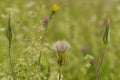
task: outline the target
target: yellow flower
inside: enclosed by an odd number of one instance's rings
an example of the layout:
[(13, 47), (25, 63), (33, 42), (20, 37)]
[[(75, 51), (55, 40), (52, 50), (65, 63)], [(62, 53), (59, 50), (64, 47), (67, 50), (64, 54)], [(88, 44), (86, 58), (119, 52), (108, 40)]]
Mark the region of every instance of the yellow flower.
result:
[(53, 12), (54, 10), (55, 12), (59, 10), (60, 10), (60, 9), (59, 5), (55, 4), (54, 4), (53, 8)]

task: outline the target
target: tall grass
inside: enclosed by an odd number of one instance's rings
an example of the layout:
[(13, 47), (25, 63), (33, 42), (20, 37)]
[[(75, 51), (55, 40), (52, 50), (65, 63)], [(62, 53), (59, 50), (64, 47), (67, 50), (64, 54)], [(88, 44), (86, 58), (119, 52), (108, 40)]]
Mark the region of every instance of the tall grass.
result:
[[(42, 1), (36, 0), (21, 0), (11, 1), (5, 0), (1, 0), (0, 3), (0, 60), (0, 80), (12, 80), (13, 76), (12, 72), (14, 72), (15, 76), (18, 80), (61, 80), (59, 79), (66, 80), (91, 80), (95, 79), (104, 80), (120, 80), (119, 74), (120, 74), (119, 70), (120, 64), (119, 60), (120, 54), (117, 54), (120, 52), (119, 47), (119, 37), (120, 39), (119, 30), (119, 11), (120, 11), (119, 7), (120, 0), (78, 0), (74, 1), (64, 0), (40, 0)], [(8, 49), (6, 47), (7, 43), (6, 39), (4, 35), (4, 31), (6, 30), (6, 21), (8, 17), (6, 14), (10, 9), (13, 14), (12, 21), (12, 25), (16, 27), (12, 27), (12, 31), (14, 31), (14, 37), (11, 41), (9, 48), (9, 57), (6, 57)], [(58, 40), (65, 40), (71, 44), (70, 51), (65, 53), (65, 58), (63, 58), (63, 55), (59, 55), (60, 53), (55, 52), (52, 48), (52, 43)], [(111, 16), (111, 43), (106, 45), (107, 37), (107, 32), (102, 29), (108, 30), (103, 26), (101, 26), (101, 22), (102, 22), (104, 18)], [(57, 3), (61, 6), (61, 10), (56, 13), (56, 7), (51, 7), (53, 3)], [(96, 67), (97, 59), (98, 55), (102, 55), (98, 63), (97, 70)], [(10, 66), (11, 74), (9, 72), (8, 66), (12, 64), (13, 70)], [(7, 58), (9, 58), (10, 64), (7, 64)], [(105, 37), (104, 38), (103, 42), (101, 37)], [(103, 48), (105, 48), (105, 52), (103, 52)], [(107, 50), (109, 46), (110, 50)], [(97, 54), (102, 52), (102, 54)]]

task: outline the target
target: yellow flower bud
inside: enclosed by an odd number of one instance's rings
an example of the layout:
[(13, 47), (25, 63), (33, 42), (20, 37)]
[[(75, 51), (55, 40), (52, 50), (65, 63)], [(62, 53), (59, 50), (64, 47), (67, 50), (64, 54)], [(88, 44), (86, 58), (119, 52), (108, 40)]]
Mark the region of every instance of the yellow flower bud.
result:
[(54, 10), (55, 12), (60, 10), (60, 7), (56, 4), (54, 4), (53, 8), (53, 12)]

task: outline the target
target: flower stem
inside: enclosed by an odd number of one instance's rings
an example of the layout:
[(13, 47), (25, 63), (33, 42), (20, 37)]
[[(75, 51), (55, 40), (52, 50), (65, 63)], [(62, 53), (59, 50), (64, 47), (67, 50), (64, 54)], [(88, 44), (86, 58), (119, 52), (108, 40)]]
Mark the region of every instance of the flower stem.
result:
[(39, 70), (41, 70), (41, 60), (42, 54), (42, 50), (44, 46), (46, 36), (47, 30), (47, 28), (48, 24), (43, 25), (45, 26), (45, 30), (42, 37), (41, 42), (41, 49), (39, 53), (39, 57), (38, 66)]
[(105, 45), (104, 51), (101, 57), (100, 64), (98, 66), (95, 79), (96, 80), (100, 79), (99, 78), (100, 73), (102, 66), (103, 61), (104, 59), (105, 53), (107, 49), (107, 45)]
[(41, 55), (42, 51), (40, 50), (39, 56), (38, 67), (40, 71), (41, 69)]
[(46, 78), (47, 76), (47, 80), (51, 80), (50, 79), (51, 72), (50, 74), (51, 70), (51, 66), (49, 61), (48, 66), (48, 70)]
[(16, 80), (16, 77), (15, 76), (13, 67), (12, 63), (11, 54), (11, 42), (9, 42), (9, 54), (8, 52), (9, 56), (8, 54), (9, 58), (10, 67), (12, 72), (13, 80)]
[(58, 80), (62, 80), (62, 66), (60, 66), (59, 71), (59, 76)]

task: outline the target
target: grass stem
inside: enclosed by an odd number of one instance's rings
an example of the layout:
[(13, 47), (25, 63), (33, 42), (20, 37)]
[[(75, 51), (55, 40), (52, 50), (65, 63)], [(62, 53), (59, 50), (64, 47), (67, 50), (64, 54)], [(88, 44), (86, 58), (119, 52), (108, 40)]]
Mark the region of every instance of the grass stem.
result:
[(107, 48), (107, 45), (105, 45), (104, 51), (101, 57), (100, 64), (98, 66), (95, 79), (96, 80), (100, 79), (99, 78), (100, 73), (102, 66), (102, 65), (104, 58)]

